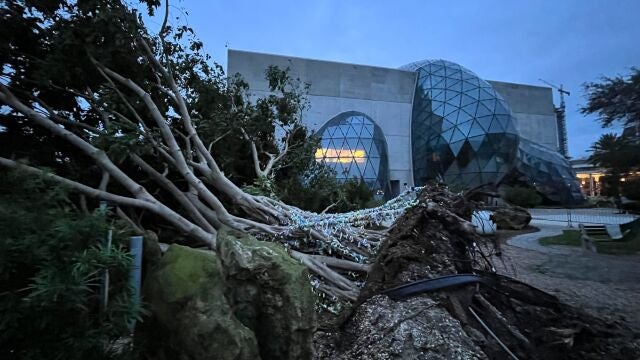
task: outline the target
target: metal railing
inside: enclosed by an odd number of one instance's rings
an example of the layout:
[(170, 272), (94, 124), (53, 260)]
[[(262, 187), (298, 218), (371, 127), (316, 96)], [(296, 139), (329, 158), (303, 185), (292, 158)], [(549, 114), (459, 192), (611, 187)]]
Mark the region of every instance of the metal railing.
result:
[(638, 218), (638, 215), (622, 213), (617, 209), (611, 208), (580, 209), (560, 208), (555, 208), (551, 209), (545, 208), (528, 209), (532, 217), (532, 223), (543, 223), (561, 225), (572, 227), (577, 227), (578, 223), (589, 224), (624, 224), (632, 221)]

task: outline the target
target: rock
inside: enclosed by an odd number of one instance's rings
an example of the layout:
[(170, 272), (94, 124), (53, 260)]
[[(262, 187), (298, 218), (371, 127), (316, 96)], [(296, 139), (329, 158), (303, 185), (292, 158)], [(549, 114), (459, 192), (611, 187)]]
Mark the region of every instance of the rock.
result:
[(153, 316), (142, 325), (142, 341), (148, 342), (144, 348), (150, 358), (165, 359), (232, 359), (237, 360), (252, 359), (309, 359), (313, 356), (312, 338), (316, 324), (315, 297), (312, 292), (306, 268), (290, 257), (280, 245), (257, 240), (253, 237), (222, 228), (218, 235), (219, 253), (172, 245), (145, 278), (144, 299)]
[(527, 226), (530, 222), (532, 218), (529, 212), (524, 208), (516, 206), (507, 207), (501, 208), (495, 211), (492, 216), (492, 220), (497, 224), (498, 229), (507, 229), (518, 230), (522, 229)]
[(156, 267), (146, 278), (143, 292), (145, 301), (153, 315), (152, 324), (145, 326), (148, 341), (150, 336), (156, 336), (148, 350), (152, 358), (167, 359), (235, 359), (242, 360), (259, 359), (257, 341), (252, 331), (236, 318), (226, 296), (225, 276), (221, 262), (215, 252), (199, 250), (177, 245), (171, 245)]
[(240, 321), (255, 332), (257, 338), (262, 359), (310, 359), (313, 353), (312, 340), (316, 322), (315, 297), (311, 290), (308, 273), (305, 267), (290, 257), (280, 245), (257, 240), (253, 237), (224, 228), (218, 234), (220, 256), (227, 272), (227, 279), (235, 314)]

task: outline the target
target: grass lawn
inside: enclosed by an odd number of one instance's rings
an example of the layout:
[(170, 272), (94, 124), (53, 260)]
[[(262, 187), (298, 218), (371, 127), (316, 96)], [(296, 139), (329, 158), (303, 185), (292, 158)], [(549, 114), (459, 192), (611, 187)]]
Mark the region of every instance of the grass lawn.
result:
[(620, 241), (596, 243), (597, 248), (599, 253), (607, 254), (620, 255), (627, 255), (636, 254), (640, 253), (640, 229), (638, 226), (634, 226), (631, 230), (631, 232)]
[[(625, 255), (636, 254), (640, 252), (640, 223), (637, 222), (631, 226), (631, 232), (621, 240), (601, 242), (596, 242), (598, 253), (618, 255)], [(552, 245), (581, 246), (580, 231), (578, 230), (563, 230), (562, 234), (555, 236), (542, 238), (539, 240), (540, 244), (545, 246)]]
[(539, 243), (546, 246), (551, 245), (579, 246), (581, 245), (580, 231), (576, 230), (563, 230), (563, 233), (559, 235), (548, 237), (546, 237), (539, 239)]

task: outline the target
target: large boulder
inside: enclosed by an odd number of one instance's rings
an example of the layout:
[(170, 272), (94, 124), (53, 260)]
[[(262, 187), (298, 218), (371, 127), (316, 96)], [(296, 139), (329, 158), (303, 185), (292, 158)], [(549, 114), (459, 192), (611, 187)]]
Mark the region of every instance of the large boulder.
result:
[[(145, 326), (147, 340), (154, 341), (147, 350), (153, 358), (164, 359), (227, 359), (250, 360), (259, 358), (257, 341), (253, 332), (236, 318), (226, 296), (227, 290), (224, 271), (219, 258), (214, 252), (194, 249), (178, 245), (171, 245), (152, 272), (145, 278), (144, 298), (153, 316), (151, 320), (153, 324)], [(154, 339), (147, 338), (154, 335)]]
[(495, 210), (492, 216), (492, 220), (496, 223), (498, 229), (504, 229), (519, 230), (525, 228), (530, 222), (532, 218), (530, 213), (524, 208), (516, 206), (512, 206), (510, 207), (506, 207)]
[(233, 299), (233, 306), (236, 317), (256, 334), (262, 359), (310, 359), (313, 354), (312, 340), (316, 322), (315, 297), (311, 290), (308, 272), (304, 266), (290, 257), (281, 245), (257, 240), (253, 237), (226, 228), (218, 232), (220, 256), (226, 270), (229, 289), (229, 298)]
[(232, 359), (237, 360), (252, 359), (309, 359), (313, 356), (312, 338), (316, 325), (315, 298), (312, 292), (306, 268), (290, 257), (280, 245), (257, 240), (253, 237), (223, 228), (218, 234), (219, 252), (200, 250), (172, 244), (146, 277), (143, 293), (152, 317), (142, 325), (142, 341), (146, 343), (145, 350), (151, 358), (164, 359)]

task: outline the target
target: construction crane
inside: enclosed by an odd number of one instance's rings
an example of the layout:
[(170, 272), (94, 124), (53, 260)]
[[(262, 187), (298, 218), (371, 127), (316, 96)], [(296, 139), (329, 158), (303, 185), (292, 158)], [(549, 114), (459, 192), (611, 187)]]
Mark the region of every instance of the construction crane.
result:
[(556, 113), (556, 117), (558, 132), (558, 138), (559, 152), (564, 156), (568, 158), (568, 143), (566, 125), (566, 117), (564, 95), (570, 96), (570, 92), (563, 89), (563, 85), (557, 86), (542, 79), (538, 79), (542, 82), (548, 85), (557, 90), (560, 95), (560, 106), (555, 108)]

